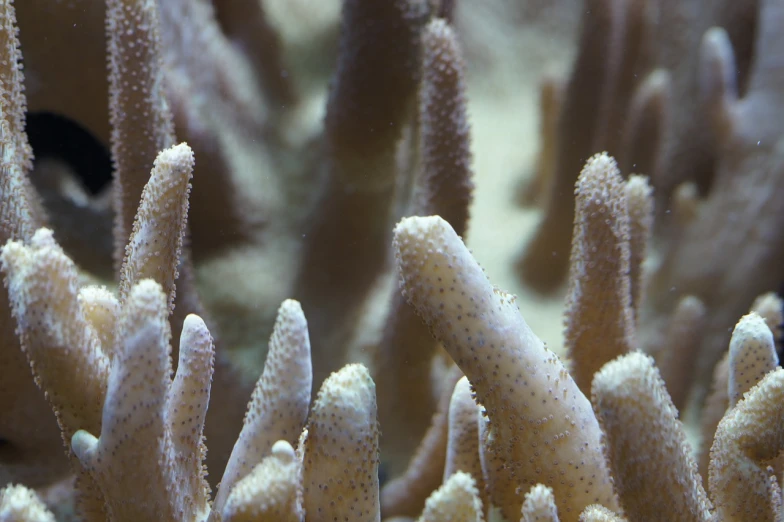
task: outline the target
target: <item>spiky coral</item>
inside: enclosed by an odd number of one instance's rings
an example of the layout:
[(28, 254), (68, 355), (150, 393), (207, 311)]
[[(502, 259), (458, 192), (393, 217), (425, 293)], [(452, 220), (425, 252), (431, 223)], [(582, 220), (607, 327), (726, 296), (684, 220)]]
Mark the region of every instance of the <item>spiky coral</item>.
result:
[[(12, 190), (15, 199), (6, 201), (4, 208), (10, 211), (10, 225), (24, 231), (8, 249), (10, 271), (25, 273), (28, 258), (39, 259), (51, 275), (65, 268), (66, 277), (52, 276), (69, 291), (55, 300), (34, 270), (10, 285), (22, 303), (28, 290), (50, 296), (32, 299), (33, 307), (17, 309), (17, 319), (24, 332), (31, 335), (30, 319), (50, 302), (55, 304), (55, 314), (48, 316), (39, 348), (54, 338), (64, 317), (78, 319), (65, 330), (75, 341), (87, 340), (88, 364), (98, 363), (97, 380), (107, 379), (103, 394), (121, 386), (111, 380), (125, 371), (131, 383), (142, 375), (101, 364), (100, 360), (120, 361), (129, 351), (127, 331), (156, 324), (159, 332), (148, 348), (160, 371), (168, 362), (167, 324), (174, 338), (183, 332), (177, 375), (198, 376), (191, 387), (184, 379), (153, 379), (148, 403), (156, 406), (149, 420), (145, 412), (127, 422), (133, 426), (155, 419), (148, 427), (156, 436), (157, 445), (168, 457), (154, 463), (148, 454), (138, 460), (159, 484), (175, 477), (178, 487), (155, 496), (152, 502), (171, 518), (203, 518), (205, 493), (198, 464), (202, 458), (199, 440), (206, 392), (206, 350), (197, 349), (195, 358), (187, 346), (203, 338), (207, 328), (185, 319), (187, 311), (199, 311), (219, 335), (212, 402), (221, 406), (209, 408), (205, 428), (210, 443), (210, 467), (216, 479), (227, 459), (230, 463), (210, 517), (227, 519), (271, 516), (295, 520), (315, 513), (332, 510), (338, 518), (358, 509), (377, 517), (377, 496), (373, 477), (376, 458), (370, 455), (351, 473), (338, 469), (336, 483), (326, 483), (332, 492), (338, 484), (338, 501), (325, 505), (331, 498), (320, 490), (317, 498), (299, 498), (305, 484), (310, 492), (324, 486), (322, 469), (308, 470), (295, 456), (296, 436), (304, 419), (311, 387), (307, 376), (315, 370), (316, 382), (348, 360), (373, 360), (373, 372), (386, 438), (382, 440), (382, 469), (397, 473), (424, 430), (435, 403), (442, 405), (409, 471), (400, 477), (407, 486), (408, 516), (417, 516), (425, 507), (425, 499), (445, 481), (444, 491), (463, 492), (456, 505), (471, 506), (475, 514), (493, 511), (485, 501), (479, 511), (473, 500), (504, 496), (513, 499), (501, 506), (514, 520), (520, 516), (517, 508), (529, 486), (529, 499), (544, 499), (546, 486), (530, 477), (503, 476), (503, 470), (520, 469), (525, 458), (541, 458), (541, 449), (529, 456), (509, 427), (522, 428), (517, 419), (503, 418), (509, 407), (486, 390), (493, 387), (492, 369), (463, 359), (462, 365), (481, 397), (490, 399), (485, 408), (492, 413), (488, 419), (471, 415), (480, 408), (467, 393), (468, 381), (464, 381), (459, 394), (451, 387), (461, 370), (455, 370), (396, 291), (389, 320), (372, 299), (386, 303), (390, 301), (384, 278), (389, 250), (388, 237), (396, 217), (407, 214), (441, 214), (462, 236), (471, 196), (471, 160), (466, 113), (466, 80), (459, 40), (473, 35), (465, 26), (465, 16), (454, 2), (406, 0), (387, 5), (346, 2), (341, 29), (341, 47), (336, 80), (328, 104), (326, 129), (306, 125), (302, 114), (313, 101), (306, 78), (294, 75), (278, 82), (270, 81), (270, 71), (252, 59), (255, 50), (242, 47), (251, 41), (250, 34), (274, 36), (276, 19), (282, 10), (298, 8), (297, 0), (280, 4), (272, 0), (252, 11), (254, 16), (271, 18), (257, 20), (264, 31), (247, 31), (248, 21), (234, 18), (239, 11), (230, 2), (180, 1), (165, 2), (109, 2), (110, 27), (123, 27), (128, 30), (110, 34), (112, 93), (115, 109), (112, 121), (115, 135), (126, 135), (114, 148), (118, 183), (127, 189), (116, 193), (128, 203), (115, 205), (126, 225), (133, 221), (139, 197), (143, 198), (126, 265), (117, 298), (110, 290), (82, 286), (82, 277), (66, 257), (79, 253), (68, 250), (67, 235), (54, 206), (46, 207), (53, 215), (54, 238), (44, 232), (34, 241), (32, 235), (40, 220), (26, 220), (24, 208), (35, 209), (36, 199), (31, 190)], [(735, 12), (723, 3), (713, 12), (706, 14), (683, 41), (669, 42), (667, 31), (653, 26), (648, 2), (622, 3), (610, 0), (591, 2), (593, 19), (586, 19), (583, 46), (570, 88), (562, 90), (551, 82), (549, 123), (544, 130), (561, 145), (544, 144), (541, 171), (568, 179), (540, 179), (540, 186), (560, 197), (560, 188), (569, 190), (584, 157), (605, 147), (617, 152), (624, 174), (633, 166), (650, 175), (660, 203), (670, 190), (661, 167), (672, 167), (670, 153), (688, 165), (700, 164), (674, 151), (667, 130), (673, 120), (682, 137), (690, 135), (681, 115), (690, 111), (673, 111), (669, 103), (693, 103), (695, 82), (684, 73), (699, 71), (709, 81), (705, 108), (718, 116), (714, 124), (693, 133), (695, 141), (681, 140), (698, 152), (710, 151), (712, 140), (730, 156), (750, 151), (723, 141), (723, 130), (735, 128), (744, 140), (750, 136), (731, 124), (734, 117), (727, 119), (723, 107), (736, 104), (727, 96), (731, 86), (728, 46), (719, 29), (706, 34), (702, 70), (692, 66), (705, 20), (727, 20), (743, 78), (763, 78), (775, 70), (777, 64), (761, 57), (771, 39), (769, 30), (760, 30), (759, 67), (750, 65), (747, 33), (727, 14)], [(657, 310), (663, 288), (669, 290), (669, 260), (690, 235), (690, 226), (707, 217), (691, 189), (698, 185), (681, 185), (676, 191), (677, 219), (688, 224), (681, 230), (667, 229), (666, 208), (659, 206), (658, 243), (647, 244), (653, 218), (651, 188), (636, 175), (622, 186), (617, 170), (597, 168), (596, 158), (584, 170), (598, 174), (611, 172), (608, 194), (596, 189), (595, 178), (585, 177), (579, 185), (575, 219), (560, 220), (574, 227), (571, 298), (567, 320), (574, 357), (563, 367), (572, 370), (586, 392), (594, 371), (614, 355), (634, 349), (636, 330), (663, 335), (681, 348), (674, 358), (659, 338), (647, 343), (662, 364), (668, 385), (678, 396), (677, 402), (685, 404), (694, 361), (691, 345), (701, 341), (699, 320), (712, 329), (717, 328), (716, 301), (699, 291), (676, 297)], [(103, 446), (117, 447), (116, 458), (125, 459), (135, 451), (132, 444), (125, 447), (102, 428), (100, 419), (86, 432), (80, 431), (68, 441), (83, 459), (73, 462), (81, 476), (77, 486), (82, 496), (81, 511), (100, 519), (107, 513), (124, 512), (116, 491), (124, 476), (107, 477), (105, 469), (90, 455), (101, 455), (103, 460), (114, 458), (102, 451)], [(241, 417), (237, 413), (247, 399), (255, 371), (248, 368), (244, 379), (231, 371), (224, 357), (231, 352), (236, 367), (247, 367), (247, 357), (261, 357), (246, 347), (260, 342), (271, 326), (274, 307), (287, 296), (300, 297), (311, 321), (316, 368), (310, 369), (305, 321), (299, 309), (289, 300), (280, 313), (290, 318), (272, 340), (268, 358), (270, 373), (276, 366), (276, 342), (284, 338), (294, 343), (290, 374), (275, 369), (277, 377), (261, 378), (233, 456), (228, 460)], [(175, 121), (177, 135), (188, 140), (196, 155), (195, 191), (191, 200), (199, 211), (193, 214), (193, 242), (183, 241), (185, 198), (193, 159), (185, 146), (163, 152), (164, 157), (177, 159), (177, 176), (164, 167), (150, 179), (149, 190), (144, 189), (153, 160), (163, 147), (174, 143), (171, 121)], [(374, 402), (368, 399), (372, 384), (366, 376), (350, 385), (346, 397), (335, 391), (324, 390), (319, 397), (332, 397), (335, 404), (319, 405), (319, 409), (345, 411), (348, 404), (355, 406), (366, 423), (354, 422), (363, 441), (372, 439)], [(274, 417), (281, 407), (263, 391), (283, 382), (292, 382), (277, 398), (292, 406), (286, 410), (284, 441), (272, 445), (278, 436), (258, 436), (270, 419), (263, 411), (265, 403)], [(765, 372), (743, 372), (746, 366), (728, 361), (727, 378), (723, 386), (727, 404)], [(635, 480), (634, 463), (625, 458), (615, 471), (620, 503), (630, 517), (639, 506), (638, 498), (630, 500), (627, 485)], [(148, 302), (175, 301), (174, 315), (167, 317), (158, 306), (136, 315), (139, 323), (128, 326), (129, 305), (140, 311), (134, 292), (158, 296)], [(201, 288), (217, 321), (202, 313), (187, 257), (191, 250), (201, 256)], [(614, 519), (617, 515), (583, 503), (578, 508), (559, 509), (558, 516), (567, 519)], [(9, 90), (11, 100), (22, 100), (18, 74), (14, 74), (19, 54), (14, 38), (8, 38)], [(334, 456), (342, 450), (329, 446), (327, 438), (313, 436), (325, 444), (297, 448), (303, 454)], [(771, 497), (767, 505), (777, 505), (777, 469), (760, 482), (766, 489), (758, 498)], [(582, 117), (580, 95), (595, 93), (596, 118), (574, 123)], [(270, 63), (283, 64), (299, 51), (269, 45)], [(643, 286), (652, 259), (663, 252), (665, 260), (648, 290)], [(455, 468), (467, 467), (480, 490), (473, 494), (463, 480), (453, 479)], [(780, 306), (770, 302), (758, 305), (773, 329), (777, 329), (774, 318), (780, 316)], [(558, 360), (548, 354), (546, 362), (531, 363), (526, 372), (539, 377), (549, 364), (558, 367)], [(99, 399), (98, 412), (123, 410), (115, 395)], [(765, 98), (764, 92), (776, 82), (759, 81), (746, 95), (749, 100)], [(192, 428), (189, 436), (175, 436), (183, 445), (166, 442), (175, 432), (176, 418)], [(551, 268), (546, 258), (539, 276), (546, 280), (549, 268), (558, 274), (557, 264), (565, 266), (564, 252), (556, 251), (558, 258)], [(339, 479), (349, 476), (371, 485), (366, 498), (356, 498), (356, 483)], [(651, 385), (635, 393), (640, 400), (662, 386), (655, 378), (639, 379)], [(619, 332), (611, 350), (601, 353), (602, 332)], [(662, 5), (661, 20), (678, 21), (678, 5)], [(584, 73), (597, 58), (602, 63), (604, 81), (595, 83), (596, 75)], [(757, 237), (752, 233), (744, 238), (751, 259), (760, 251)], [(130, 230), (116, 233), (113, 241), (121, 252), (129, 240)], [(394, 49), (377, 44), (386, 35), (397, 35), (401, 45)], [(609, 230), (613, 240), (609, 252), (594, 240)], [(161, 300), (144, 277), (156, 278), (168, 299)], [(62, 198), (73, 194), (74, 181), (65, 174), (62, 185)], [(533, 393), (545, 395), (556, 386), (543, 378)], [(775, 2), (762, 2), (759, 11), (776, 18)], [(138, 112), (117, 109), (121, 101), (132, 99), (131, 106), (143, 108)], [(20, 125), (11, 125), (17, 144), (25, 140)], [(758, 157), (763, 172), (771, 149), (764, 148)], [(10, 36), (14, 17), (5, 10), (6, 36)], [(164, 136), (166, 143), (151, 146), (145, 137)], [(389, 90), (376, 82), (391, 79), (401, 88)], [(608, 442), (601, 457), (616, 455), (612, 442)], [(650, 473), (649, 484), (660, 484), (663, 479), (659, 473)], [(664, 440), (677, 430), (668, 428), (656, 432)], [(555, 456), (568, 455), (575, 449), (565, 444)], [(24, 361), (16, 350), (14, 368), (24, 368)], [(590, 409), (584, 399), (579, 410), (589, 420)], [(670, 250), (658, 251), (662, 238), (669, 240)], [(161, 422), (160, 404), (172, 405)], [(57, 473), (56, 468), (33, 463), (40, 470)], [(184, 498), (197, 515), (181, 510)], [(140, 133), (139, 146), (132, 147), (134, 129)], [(181, 415), (192, 408), (200, 414), (185, 419)], [(12, 450), (21, 449), (23, 437), (16, 437)], [(493, 315), (477, 313), (476, 325)], [(560, 495), (552, 495), (551, 503), (566, 504)], [(663, 418), (673, 417), (671, 408), (661, 408)], [(516, 349), (508, 347), (503, 354), (515, 359)], [(344, 382), (346, 375), (341, 373), (327, 381)], [(561, 139), (576, 129), (578, 140)], [(653, 41), (666, 43), (657, 50), (647, 46)], [(385, 104), (374, 104), (375, 97), (383, 92)], [(605, 213), (607, 220), (597, 219), (591, 210)], [(65, 354), (75, 355), (77, 367), (80, 356), (66, 346)], [(394, 122), (393, 128), (385, 128), (379, 118)], [(652, 307), (664, 317), (642, 313)], [(726, 407), (720, 402), (715, 426)], [(726, 314), (722, 322), (734, 321), (738, 315)], [(565, 373), (559, 372), (559, 385), (569, 380)], [(631, 281), (627, 281), (626, 256), (627, 248)], [(580, 364), (580, 360), (596, 361), (592, 368)], [(549, 236), (566, 245), (569, 237)], [(611, 385), (606, 397), (622, 390)], [(62, 409), (68, 410), (68, 400), (60, 396)], [(513, 386), (508, 394), (518, 397), (521, 392)], [(292, 63), (287, 73), (304, 69)], [(731, 303), (745, 312), (749, 304)], [(616, 467), (618, 459), (609, 458), (609, 468)], [(758, 7), (749, 2), (742, 14)], [(607, 441), (613, 440), (608, 426), (604, 434)], [(604, 165), (613, 163), (605, 154), (601, 156)], [(720, 269), (722, 258), (709, 260)], [(239, 346), (240, 350), (228, 351), (226, 344)], [(541, 319), (531, 321), (538, 333)], [(713, 429), (706, 431), (706, 442), (713, 437)], [(36, 0), (24, 3), (28, 13)], [(304, 19), (317, 18), (315, 8)], [(763, 344), (769, 349), (773, 344), (768, 336)], [(473, 419), (478, 423), (472, 444)], [(90, 201), (90, 197), (82, 195), (74, 201)], [(45, 259), (59, 261), (46, 268)], [(258, 254), (273, 260), (265, 265)], [(158, 190), (162, 182), (173, 190)], [(740, 279), (746, 279), (748, 271), (740, 270)], [(594, 285), (597, 280), (612, 282), (607, 285)], [(352, 402), (351, 393), (365, 399)], [(63, 238), (64, 253), (56, 244)], [(31, 448), (38, 443), (32, 436), (29, 441)], [(770, 357), (763, 367), (776, 364)], [(241, 285), (232, 284), (241, 273)], [(713, 192), (719, 202), (729, 201)], [(632, 78), (645, 78), (638, 86)], [(447, 349), (454, 349), (455, 343), (446, 342)], [(628, 220), (629, 235), (622, 233)], [(583, 78), (594, 83), (589, 90)], [(763, 216), (773, 221), (775, 212)], [(366, 145), (352, 150), (352, 143)], [(375, 443), (368, 442), (366, 448), (375, 449)], [(472, 60), (474, 68), (484, 60)], [(423, 479), (405, 482), (409, 476)], [(35, 366), (44, 369), (48, 360)], [(491, 492), (480, 486), (488, 482)], [(575, 169), (564, 167), (571, 160)], [(598, 307), (609, 313), (595, 313)], [(551, 345), (558, 352), (560, 342)], [(150, 439), (148, 432), (139, 442)], [(623, 416), (622, 404), (616, 413)], [(678, 303), (671, 316), (672, 303)], [(414, 103), (419, 89), (419, 104)], [(669, 426), (666, 422), (648, 423)], [(718, 343), (722, 351), (727, 343)]]

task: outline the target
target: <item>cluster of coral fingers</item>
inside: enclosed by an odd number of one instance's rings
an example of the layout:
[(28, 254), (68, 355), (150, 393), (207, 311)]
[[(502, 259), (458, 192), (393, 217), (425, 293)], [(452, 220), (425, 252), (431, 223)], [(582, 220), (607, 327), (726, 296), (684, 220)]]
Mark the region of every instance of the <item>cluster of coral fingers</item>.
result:
[[(6, 285), (0, 295), (0, 522), (252, 522), (553, 522), (646, 521), (727, 522), (784, 520), (784, 370), (779, 366), (784, 304), (774, 292), (784, 281), (778, 262), (784, 258), (784, 62), (775, 51), (784, 47), (784, 0), (585, 0), (573, 63), (566, 79), (549, 77), (541, 84), (541, 142), (535, 170), (515, 204), (539, 216), (528, 243), (510, 259), (520, 297), (495, 287), (465, 242), (480, 176), (474, 172), (464, 41), (471, 42), (472, 3), (449, 0), (343, 0), (330, 26), (329, 0), (121, 0), (60, 2), (0, 0), (0, 271)], [(63, 110), (70, 86), (40, 87), (58, 65), (40, 66), (41, 43), (31, 45), (30, 104), (69, 114), (105, 141), (112, 161), (111, 182), (96, 196), (69, 166), (40, 154), (27, 98), (16, 9), (25, 16), (75, 16), (106, 50), (106, 115), (86, 95)], [(520, 302), (560, 304), (550, 320), (563, 325), (561, 340), (546, 346), (537, 320), (525, 321)], [(314, 53), (333, 45), (337, 63), (328, 91), (316, 88)]]
[[(375, 385), (364, 365), (350, 364), (328, 377), (311, 405), (312, 374), (308, 328), (299, 303), (290, 300), (281, 304), (265, 365), (214, 499), (205, 480), (203, 427), (210, 396), (214, 351), (211, 335), (200, 317), (190, 314), (183, 323), (177, 369), (172, 379), (167, 297), (159, 283), (147, 278), (134, 283), (122, 302), (97, 287), (78, 288), (75, 268), (44, 228), (36, 232), (28, 245), (10, 241), (1, 254), (14, 307), (39, 384), (45, 389), (58, 416), (77, 477), (73, 485), (76, 514), (83, 520), (258, 521), (379, 520), (421, 509), (420, 521), (482, 521), (494, 516), (509, 520), (696, 520), (779, 520), (783, 508), (775, 462), (782, 449), (784, 371), (778, 368), (772, 330), (756, 311), (742, 318), (733, 332), (723, 390), (730, 406), (719, 423), (711, 449), (707, 494), (676, 409), (652, 358), (634, 350), (605, 363), (592, 379), (590, 402), (562, 363), (527, 326), (510, 296), (493, 287), (457, 234), (441, 217), (406, 217), (395, 229), (394, 243), (401, 286), (407, 299), (456, 362), (459, 377), (431, 430), (444, 432), (441, 442), (423, 444), (415, 466), (379, 490), (379, 435)], [(5, 520), (38, 521), (55, 519), (31, 489), (8, 485), (0, 496), (0, 515)]]

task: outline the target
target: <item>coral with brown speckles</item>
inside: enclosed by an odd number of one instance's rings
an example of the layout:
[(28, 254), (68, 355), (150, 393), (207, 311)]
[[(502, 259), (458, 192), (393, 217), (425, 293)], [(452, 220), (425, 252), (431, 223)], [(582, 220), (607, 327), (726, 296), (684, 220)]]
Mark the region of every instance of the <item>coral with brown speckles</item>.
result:
[(778, 354), (781, 342), (783, 259), (781, 41), (784, 0), (584, 0), (463, 2), (452, 0), (68, 0), (0, 0), (0, 268), (6, 284), (0, 302), (0, 487), (0, 520), (227, 522), (231, 521), (520, 520), (782, 520), (782, 411)]

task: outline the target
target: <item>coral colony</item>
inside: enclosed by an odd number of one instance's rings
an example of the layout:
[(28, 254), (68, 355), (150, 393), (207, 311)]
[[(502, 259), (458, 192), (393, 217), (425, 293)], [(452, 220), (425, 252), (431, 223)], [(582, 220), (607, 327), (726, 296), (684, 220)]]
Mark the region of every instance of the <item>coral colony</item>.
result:
[[(784, 521), (784, 371), (779, 367), (784, 285), (784, 0), (463, 0), (15, 0), (0, 0), (0, 272), (0, 521), (305, 521), (310, 522), (445, 521)], [(518, 120), (538, 122), (538, 131), (512, 132)], [(533, 117), (517, 109), (537, 102)]]

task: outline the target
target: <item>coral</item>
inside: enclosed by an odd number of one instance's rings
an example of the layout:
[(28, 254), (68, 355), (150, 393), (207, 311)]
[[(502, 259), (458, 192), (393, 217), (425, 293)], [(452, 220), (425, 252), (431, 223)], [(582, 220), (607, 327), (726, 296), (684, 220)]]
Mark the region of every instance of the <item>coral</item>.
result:
[(483, 522), (482, 507), (474, 481), (469, 473), (458, 472), (445, 481), (444, 485), (432, 494), (428, 499), (419, 522), (445, 522), (449, 521), (462, 522)]
[(778, 367), (784, 309), (779, 297), (782, 218), (780, 0), (586, 0), (457, 2), (453, 0), (116, 0), (96, 1), (0, 0), (0, 270), (6, 287), (0, 298), (0, 514), (2, 520), (320, 521), (541, 520), (782, 520), (782, 370)]
[[(781, 441), (780, 367), (767, 372), (749, 372), (743, 356), (731, 356), (730, 373), (742, 373), (754, 387), (721, 420), (713, 443), (710, 461), (710, 489), (715, 511), (704, 489), (682, 425), (652, 358), (638, 352), (624, 355), (604, 365), (594, 376), (592, 409), (560, 361), (544, 347), (522, 319), (507, 295), (491, 285), (477, 263), (449, 225), (438, 216), (405, 218), (395, 229), (395, 242), (402, 289), (437, 338), (441, 340), (468, 377), (486, 411), (488, 426), (480, 441), (484, 455), (483, 473), (488, 483), (491, 502), (500, 508), (506, 520), (513, 520), (530, 499), (521, 498), (519, 485), (541, 484), (552, 489), (560, 520), (585, 520), (594, 503), (635, 520), (661, 519), (698, 520), (773, 520), (780, 517), (781, 503), (777, 458)], [(750, 352), (760, 343), (744, 332), (748, 318), (742, 318), (736, 330), (747, 337)], [(661, 503), (661, 492), (670, 500)]]
[(526, 495), (522, 508), (522, 515), (521, 522), (556, 522), (559, 520), (552, 489), (537, 483)]

